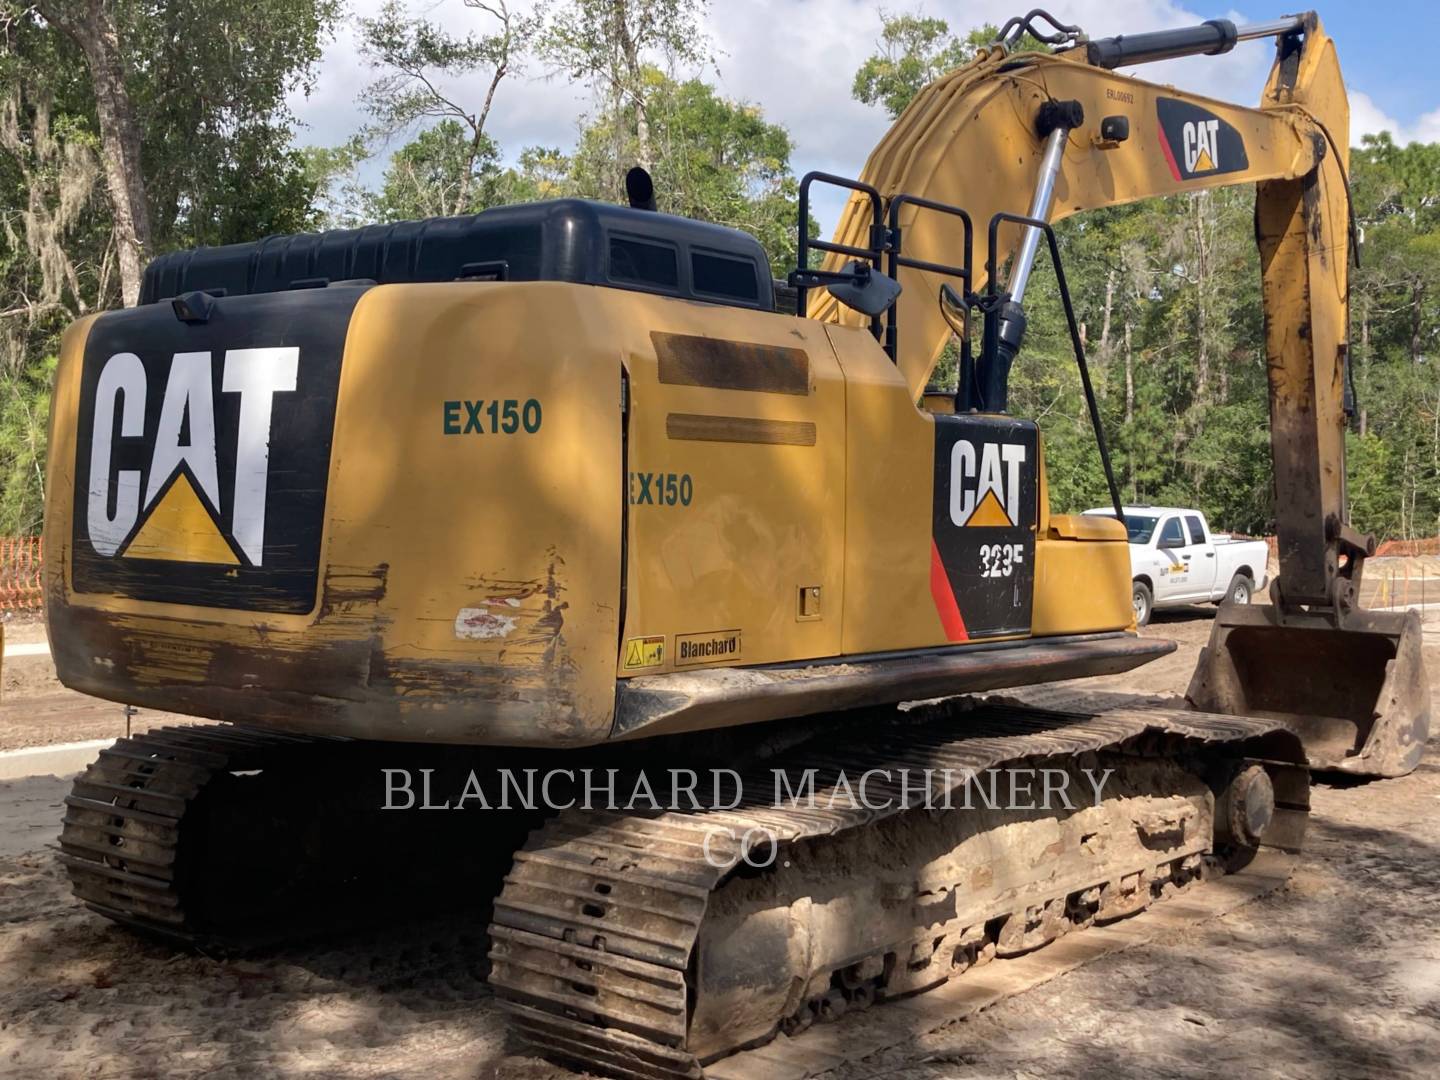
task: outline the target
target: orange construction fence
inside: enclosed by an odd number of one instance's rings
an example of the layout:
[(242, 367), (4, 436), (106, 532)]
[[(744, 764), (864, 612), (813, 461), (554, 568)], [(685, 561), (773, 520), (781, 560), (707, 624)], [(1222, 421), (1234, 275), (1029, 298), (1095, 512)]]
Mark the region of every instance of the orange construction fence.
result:
[(16, 538), (0, 538), (0, 612), (39, 611), (42, 606), (42, 545), (40, 537), (20, 537)]

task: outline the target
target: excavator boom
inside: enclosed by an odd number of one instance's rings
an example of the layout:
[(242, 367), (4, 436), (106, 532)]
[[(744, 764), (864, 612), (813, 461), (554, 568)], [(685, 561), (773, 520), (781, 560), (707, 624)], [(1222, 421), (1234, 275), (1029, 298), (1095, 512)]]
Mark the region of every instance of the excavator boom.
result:
[[(1430, 706), (1421, 659), (1418, 617), (1411, 613), (1360, 611), (1358, 597), (1363, 564), (1375, 543), (1350, 527), (1345, 496), (1349, 271), (1354, 248), (1348, 193), (1348, 104), (1334, 44), (1313, 13), (1248, 28), (1217, 20), (1189, 29), (1082, 42), (1071, 33), (1056, 53), (1012, 53), (1001, 43), (924, 89), (868, 158), (861, 180), (887, 200), (904, 191), (965, 206), (976, 223), (1015, 211), (1015, 192), (1032, 190), (1029, 218), (1053, 222), (1095, 208), (1216, 187), (1254, 183), (1256, 231), (1261, 260), (1279, 573), (1268, 605), (1222, 609), (1188, 692), (1196, 708), (1249, 715), (1284, 715), (1303, 736), (1313, 765), (1372, 775), (1399, 775), (1415, 767), (1428, 735)], [(988, 286), (1002, 306), (997, 340), (962, 377), (958, 407), (1003, 413), (1008, 372), (1023, 333), (1023, 301), (1041, 230), (1007, 220), (986, 265), (1011, 267), (1004, 289), (977, 266), (969, 284), (974, 293)], [(1277, 56), (1257, 109), (1234, 105), (1118, 74), (1112, 69), (1182, 55), (1228, 51), (1239, 39), (1277, 37)], [(906, 328), (893, 350), (895, 363), (918, 399), (954, 327), (935, 299), (944, 277), (912, 264), (897, 273), (903, 289), (891, 318)], [(918, 263), (951, 262), (960, 237), (950, 221), (910, 204), (895, 217), (907, 257)], [(850, 198), (832, 244), (845, 248), (866, 244), (871, 223), (866, 198)], [(860, 318), (831, 294), (817, 291), (809, 300), (811, 317), (854, 325)], [(831, 253), (825, 267), (839, 269), (845, 256)]]

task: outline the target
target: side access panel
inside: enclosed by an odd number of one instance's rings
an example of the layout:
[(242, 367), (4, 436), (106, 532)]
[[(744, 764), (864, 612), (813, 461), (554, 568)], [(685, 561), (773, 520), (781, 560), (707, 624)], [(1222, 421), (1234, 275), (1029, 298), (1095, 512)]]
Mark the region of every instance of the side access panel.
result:
[(1038, 434), (1035, 423), (1003, 417), (942, 415), (935, 418), (932, 593), (950, 642), (1028, 635), (1031, 629), (1035, 567), (1037, 500)]
[(834, 656), (842, 649), (846, 386), (824, 328), (806, 319), (611, 291), (618, 314), (611, 339), (622, 350), (628, 377), (625, 630), (616, 674), (622, 679), (715, 667), (779, 663)]
[(846, 379), (845, 655), (868, 654), (1028, 636), (1031, 632), (1042, 465), (1038, 432), (1034, 423), (1006, 417), (936, 415), (916, 408), (901, 374), (866, 330), (826, 326)]

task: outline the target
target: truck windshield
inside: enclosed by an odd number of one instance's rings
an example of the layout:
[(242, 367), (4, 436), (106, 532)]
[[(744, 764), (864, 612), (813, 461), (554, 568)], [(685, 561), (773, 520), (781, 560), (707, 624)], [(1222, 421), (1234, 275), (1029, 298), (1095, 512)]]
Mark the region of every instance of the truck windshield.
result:
[(1155, 529), (1159, 519), (1154, 516), (1127, 515), (1125, 517), (1129, 543), (1142, 544), (1148, 543)]

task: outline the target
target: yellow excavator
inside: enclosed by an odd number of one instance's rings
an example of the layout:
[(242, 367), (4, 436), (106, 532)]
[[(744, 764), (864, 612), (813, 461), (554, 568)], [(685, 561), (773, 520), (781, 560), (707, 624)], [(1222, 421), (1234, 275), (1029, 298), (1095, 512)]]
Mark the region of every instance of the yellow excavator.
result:
[[(64, 684), (108, 699), (227, 723), (159, 729), (104, 750), (67, 798), (61, 855), (79, 899), (104, 916), (183, 942), (255, 942), (303, 929), (302, 899), (333, 927), (377, 895), (469, 891), (488, 919), (490, 979), (517, 1032), (541, 1052), (611, 1076), (726, 1076), (726, 1057), (863, 1007), (935, 987), (990, 959), (1025, 953), (1301, 843), (1311, 769), (1393, 777), (1415, 767), (1429, 731), (1417, 616), (1360, 609), (1357, 590), (1372, 542), (1348, 525), (1345, 497), (1349, 261), (1354, 251), (1347, 187), (1348, 107), (1334, 46), (1313, 13), (1241, 28), (1227, 22), (1096, 40), (1035, 11), (1007, 24), (998, 43), (921, 92), (852, 180), (812, 173), (800, 186), (798, 270), (778, 289), (758, 242), (734, 230), (659, 213), (648, 176), (631, 172), (628, 208), (572, 199), (165, 255), (148, 266), (140, 305), (83, 319), (66, 333), (55, 387), (48, 473), (46, 601), (53, 656)], [(1280, 570), (1268, 605), (1223, 606), (1184, 703), (1089, 693), (1060, 681), (1130, 670), (1175, 648), (1134, 630), (1127, 536), (1053, 225), (1087, 209), (1238, 183), (1256, 184)], [(1114, 518), (1052, 511), (1039, 427), (1007, 412), (1007, 385), (1047, 250), (1116, 510)], [(1278, 42), (1260, 108), (1239, 107), (1116, 73), (1156, 59), (1223, 52), (1257, 37)], [(967, 801), (975, 778), (1043, 776), (1052, 795), (1083, 778), (1106, 780), (1075, 805)], [(809, 236), (809, 196), (827, 182), (851, 193), (833, 241)], [(726, 780), (712, 798), (636, 798), (675, 773)], [(924, 390), (950, 341), (959, 349), (959, 390), (942, 401)], [(539, 776), (543, 799), (505, 801)]]

